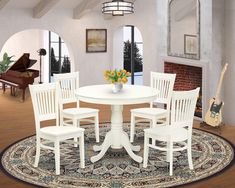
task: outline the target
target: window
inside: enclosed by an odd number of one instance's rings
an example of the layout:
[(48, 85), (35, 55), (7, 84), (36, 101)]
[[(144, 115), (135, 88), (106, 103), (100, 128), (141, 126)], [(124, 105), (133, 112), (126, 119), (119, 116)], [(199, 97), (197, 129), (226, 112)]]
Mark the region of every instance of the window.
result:
[[(128, 80), (128, 83), (131, 84), (139, 85), (143, 85), (143, 44), (142, 37), (140, 32), (136, 27), (132, 26), (125, 26), (123, 30), (123, 34), (124, 38), (123, 37), (124, 43), (124, 67), (127, 71), (131, 72), (131, 76)], [(133, 58), (131, 57), (132, 55), (131, 51), (133, 46)]]

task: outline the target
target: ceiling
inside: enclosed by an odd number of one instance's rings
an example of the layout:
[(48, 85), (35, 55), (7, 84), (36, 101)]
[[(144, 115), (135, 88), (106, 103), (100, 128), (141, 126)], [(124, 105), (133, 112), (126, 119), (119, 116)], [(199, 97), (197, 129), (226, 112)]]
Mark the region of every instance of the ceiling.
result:
[[(7, 3), (5, 8), (34, 8), (41, 0), (40, 0), (11, 0)], [(57, 0), (56, 6), (53, 8), (72, 8), (70, 9), (74, 8), (82, 2), (84, 0)], [(43, 1), (51, 1), (49, 0), (42, 0)], [(86, 0), (88, 1), (90, 0)]]
[(59, 9), (71, 9), (72, 12), (73, 10), (74, 19), (78, 19), (82, 17), (86, 12), (96, 9), (101, 9), (101, 4), (106, 0), (0, 0), (0, 11), (4, 9), (32, 9), (33, 12), (32, 16), (35, 18), (40, 18), (47, 14), (49, 11)]
[[(32, 9), (33, 14), (32, 15), (33, 18), (37, 18), (39, 19), (46, 15), (49, 11), (59, 9), (71, 9), (71, 12), (72, 10), (74, 16), (73, 17), (74, 19), (78, 19), (80, 18), (87, 13), (93, 10), (101, 9), (102, 5), (103, 2), (108, 1), (106, 0), (0, 0), (0, 11), (4, 9)], [(137, 0), (135, 0), (128, 0), (133, 2)]]

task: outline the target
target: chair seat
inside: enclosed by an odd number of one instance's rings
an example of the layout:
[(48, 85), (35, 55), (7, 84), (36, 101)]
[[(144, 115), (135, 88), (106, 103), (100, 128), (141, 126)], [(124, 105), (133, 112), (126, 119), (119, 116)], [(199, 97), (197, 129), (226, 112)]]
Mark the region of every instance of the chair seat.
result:
[(78, 115), (82, 115), (91, 114), (98, 113), (99, 111), (98, 109), (86, 108), (67, 108), (69, 109), (64, 109), (63, 112), (64, 115), (71, 115), (75, 116)]
[(187, 140), (188, 138), (188, 130), (184, 128), (174, 126), (166, 125), (168, 126), (163, 126), (152, 128), (146, 129), (144, 130), (146, 134), (149, 134), (151, 138), (152, 137), (160, 141), (167, 141), (169, 140), (169, 136), (171, 136), (171, 137), (174, 142), (178, 142)]
[(137, 109), (132, 109), (131, 112), (135, 114), (139, 114), (148, 115), (148, 116), (150, 115), (154, 116), (159, 115), (164, 115), (168, 112), (167, 111), (166, 109), (158, 108), (135, 108)]
[(52, 137), (57, 137), (69, 135), (74, 135), (84, 132), (84, 129), (83, 128), (79, 128), (72, 126), (47, 126), (49, 127), (44, 127), (40, 129), (40, 132), (44, 135), (46, 135)]

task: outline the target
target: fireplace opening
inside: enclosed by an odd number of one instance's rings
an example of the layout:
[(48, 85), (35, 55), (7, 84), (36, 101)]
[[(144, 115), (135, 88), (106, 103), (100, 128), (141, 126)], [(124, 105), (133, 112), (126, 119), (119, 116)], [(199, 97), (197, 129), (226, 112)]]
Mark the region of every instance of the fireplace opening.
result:
[(202, 118), (202, 68), (200, 67), (185, 65), (172, 63), (170, 62), (165, 62), (164, 65), (164, 72), (167, 73), (174, 73), (176, 74), (176, 78), (174, 86), (174, 90), (177, 91), (182, 91), (191, 90), (196, 88), (199, 87), (201, 88), (199, 94), (199, 95), (196, 106), (195, 115), (197, 117)]

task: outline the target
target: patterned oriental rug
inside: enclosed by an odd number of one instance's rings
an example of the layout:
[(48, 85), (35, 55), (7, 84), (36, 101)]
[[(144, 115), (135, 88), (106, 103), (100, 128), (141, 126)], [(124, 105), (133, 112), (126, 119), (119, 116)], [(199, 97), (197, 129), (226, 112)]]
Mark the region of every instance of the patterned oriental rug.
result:
[[(229, 142), (222, 138), (207, 132), (196, 129), (193, 130), (192, 154), (193, 158), (194, 170), (189, 170), (186, 151), (178, 152), (174, 152), (174, 168), (172, 177), (169, 176), (169, 168), (168, 164), (165, 160), (166, 156), (165, 152), (161, 152), (150, 149), (148, 167), (144, 169), (142, 163), (140, 164), (131, 159), (124, 149), (117, 150), (109, 149), (103, 158), (94, 164), (90, 162), (90, 157), (96, 154), (92, 148), (95, 142), (94, 128), (90, 125), (85, 125), (85, 144), (86, 154), (85, 169), (79, 169), (79, 149), (65, 143), (61, 143), (61, 175), (55, 176), (54, 153), (47, 150), (42, 150), (38, 169), (33, 167), (35, 152), (35, 136), (28, 137), (10, 146), (2, 152), (1, 159), (2, 168), (7, 174), (19, 180), (35, 185), (45, 187), (61, 187), (65, 188), (82, 187), (111, 187), (115, 188), (130, 187), (169, 187), (183, 185), (207, 178), (220, 172), (233, 164), (234, 152), (233, 146)], [(143, 128), (147, 128), (147, 123), (140, 123), (136, 128), (137, 132), (137, 137), (135, 137), (135, 145), (141, 145), (141, 151), (136, 154), (143, 156)], [(103, 140), (106, 132), (110, 130), (110, 123), (104, 123), (100, 125), (101, 144)], [(129, 132), (129, 123), (125, 123), (124, 130)]]

